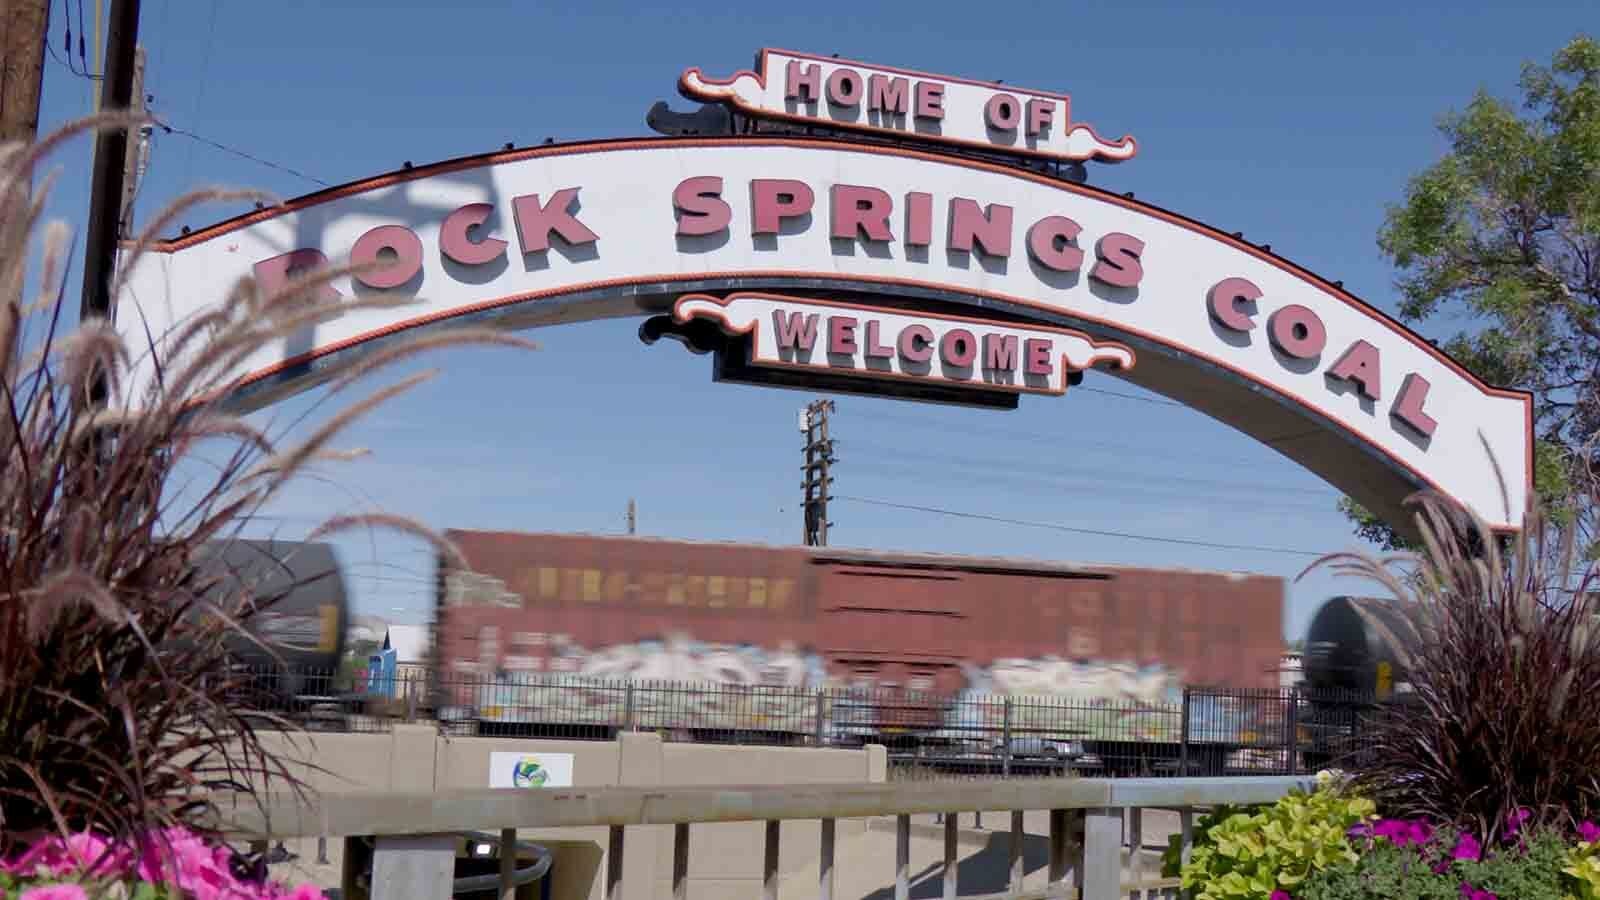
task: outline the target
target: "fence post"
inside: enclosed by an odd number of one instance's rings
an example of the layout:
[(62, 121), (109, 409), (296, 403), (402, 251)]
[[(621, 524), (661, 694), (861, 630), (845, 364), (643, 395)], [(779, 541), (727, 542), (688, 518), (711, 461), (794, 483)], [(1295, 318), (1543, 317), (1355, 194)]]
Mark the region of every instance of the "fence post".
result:
[(1300, 694), (1298, 687), (1290, 687), (1290, 705), (1288, 719), (1288, 775), (1299, 775), (1298, 752), (1300, 748), (1298, 732), (1298, 718)]
[(1187, 685), (1183, 687), (1180, 732), (1180, 741), (1179, 776), (1185, 776), (1189, 774), (1190, 713), (1191, 709), (1191, 688)]
[(1002, 773), (1004, 777), (1009, 777), (1012, 751), (1012, 698), (1007, 694), (1003, 699), (1002, 744)]
[(824, 689), (820, 688), (816, 691), (815, 704), (815, 715), (814, 746), (821, 747), (824, 743), (825, 694)]
[(633, 731), (635, 721), (635, 685), (631, 679), (625, 682), (624, 704), (622, 728), (623, 731)]

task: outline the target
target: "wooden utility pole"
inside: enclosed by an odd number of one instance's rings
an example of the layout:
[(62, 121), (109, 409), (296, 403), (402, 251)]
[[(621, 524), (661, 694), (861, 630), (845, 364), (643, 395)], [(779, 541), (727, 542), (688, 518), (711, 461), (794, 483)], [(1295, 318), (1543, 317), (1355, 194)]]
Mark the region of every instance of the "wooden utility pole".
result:
[[(94, 7), (93, 32), (92, 44), (94, 55), (94, 59), (90, 72), (90, 76), (99, 76), (104, 74), (103, 65), (105, 61), (104, 48), (101, 35), (101, 24), (104, 18), (103, 0), (95, 0)], [(103, 103), (103, 94), (97, 94), (94, 89), (93, 80), (90, 84), (90, 108), (91, 114), (99, 112)]]
[[(112, 312), (111, 281), (118, 247), (125, 179), (124, 172), (128, 157), (129, 131), (125, 128), (110, 128), (97, 132), (92, 175), (90, 207), (85, 247), (84, 277), (80, 309), (80, 322), (95, 318), (110, 318)], [(107, 33), (106, 60), (99, 109), (103, 111), (126, 111), (132, 108), (140, 0), (112, 0)]]
[(42, 83), (43, 64), (46, 47), (50, 0), (6, 0), (0, 24), (0, 88), (0, 144), (15, 141), (31, 143), (36, 139)]
[[(145, 151), (150, 128), (146, 125), (140, 127), (138, 138), (127, 141), (123, 171), (124, 175), (118, 221), (118, 234), (121, 239), (133, 238), (133, 204), (142, 170), (142, 155)], [(140, 46), (135, 49), (130, 111), (142, 115), (146, 110), (144, 83), (146, 56), (144, 48)]]
[(833, 447), (828, 428), (828, 416), (833, 410), (833, 401), (817, 400), (807, 405), (801, 412), (800, 429), (805, 435), (802, 490), (803, 542), (806, 546), (827, 546), (827, 536), (829, 525), (827, 508), (832, 482), (830, 467), (834, 460)]
[[(33, 144), (37, 135), (50, 0), (5, 0), (0, 16), (0, 92), (0, 146), (15, 142), (25, 146)], [(0, 189), (0, 233), (9, 245), (11, 228), (21, 228), (31, 196), (31, 172), (22, 172), (17, 183)], [(19, 261), (0, 281), (0, 306), (20, 302), (24, 283), (24, 265)]]

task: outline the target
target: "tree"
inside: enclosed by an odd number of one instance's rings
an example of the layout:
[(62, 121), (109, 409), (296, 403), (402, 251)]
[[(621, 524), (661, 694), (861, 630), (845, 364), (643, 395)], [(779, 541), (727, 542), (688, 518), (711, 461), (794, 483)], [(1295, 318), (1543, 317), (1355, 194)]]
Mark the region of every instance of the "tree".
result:
[[(1450, 318), (1466, 326), (1441, 346), (1457, 360), (1489, 383), (1530, 390), (1535, 396), (1535, 490), (1559, 520), (1569, 521), (1590, 491), (1578, 489), (1600, 465), (1600, 43), (1581, 33), (1556, 53), (1550, 67), (1524, 64), (1520, 81), (1521, 111), (1480, 89), (1465, 111), (1447, 114), (1438, 126), (1451, 145), (1448, 153), (1409, 181), (1403, 202), (1389, 208), (1377, 242), (1399, 271), (1400, 317), (1411, 324)], [(1393, 549), (1408, 546), (1393, 528), (1346, 498), (1340, 506), (1357, 524), (1357, 534)]]

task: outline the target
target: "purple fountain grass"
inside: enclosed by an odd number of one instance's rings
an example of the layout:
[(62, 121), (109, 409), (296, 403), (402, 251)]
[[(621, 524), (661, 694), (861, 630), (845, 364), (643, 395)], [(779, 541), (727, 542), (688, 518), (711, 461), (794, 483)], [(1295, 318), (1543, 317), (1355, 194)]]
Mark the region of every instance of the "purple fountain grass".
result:
[[(1452, 823), (1487, 844), (1544, 826), (1568, 829), (1600, 814), (1600, 718), (1593, 713), (1600, 688), (1600, 567), (1583, 552), (1592, 540), (1584, 518), (1558, 520), (1533, 504), (1516, 535), (1494, 534), (1482, 520), (1436, 494), (1413, 497), (1425, 549), (1420, 554), (1375, 558), (1353, 553), (1330, 556), (1313, 564), (1378, 581), (1402, 604), (1417, 607), (1418, 635), (1406, 671), (1413, 693), (1398, 696), (1401, 713), (1374, 715), (1369, 726), (1371, 740), (1353, 783), (1391, 816)], [(1589, 515), (1600, 507), (1600, 492), (1578, 504)]]
[[(224, 645), (260, 611), (245, 592), (221, 593), (219, 580), (199, 576), (194, 556), (203, 543), (230, 540), (260, 507), (321, 462), (350, 457), (333, 446), (351, 423), (424, 380), (426, 373), (356, 397), (302, 441), (266, 432), (228, 408), (240, 363), (311, 321), (402, 300), (379, 296), (323, 298), (317, 289), (352, 270), (335, 267), (299, 276), (277, 292), (244, 278), (211, 310), (167, 334), (126, 338), (137, 331), (138, 306), (120, 310), (121, 332), (95, 320), (65, 329), (68, 228), (40, 222), (49, 179), (30, 185), (35, 167), (66, 140), (98, 128), (128, 125), (129, 117), (109, 115), (77, 122), (29, 147), (0, 147), (0, 459), (0, 782), (0, 830), (13, 845), (32, 846), (45, 834), (95, 833), (114, 843), (182, 824), (205, 831), (219, 821), (216, 791), (304, 790), (288, 764), (258, 738), (254, 724), (271, 718), (250, 705)], [(485, 329), (461, 329), (391, 346), (336, 377), (327, 394), (341, 399), (360, 379), (424, 351), (468, 343), (531, 348), (530, 342)], [(125, 252), (116, 284), (179, 214), (202, 203), (255, 198), (256, 194), (202, 190), (163, 210)], [(332, 518), (313, 532), (319, 537), (351, 529), (396, 528), (450, 550), (450, 544), (418, 522), (381, 514)], [(36, 292), (24, 297), (25, 269), (37, 248)], [(109, 388), (105, 406), (89, 402), (96, 378)]]

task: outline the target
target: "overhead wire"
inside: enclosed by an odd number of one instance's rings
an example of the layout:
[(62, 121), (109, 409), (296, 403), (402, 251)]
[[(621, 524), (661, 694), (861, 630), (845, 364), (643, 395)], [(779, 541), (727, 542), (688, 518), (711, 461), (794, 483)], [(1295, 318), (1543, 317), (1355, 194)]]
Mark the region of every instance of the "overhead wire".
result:
[(1072, 390), (1081, 391), (1152, 404), (1183, 408), (1188, 409), (1184, 404), (1166, 398), (1146, 396), (1096, 387), (1079, 385)]
[[(858, 448), (868, 452), (868, 459), (886, 464), (895, 464), (907, 459), (919, 459), (928, 462), (981, 468), (991, 470), (1000, 467), (1029, 471), (1044, 475), (1096, 475), (1103, 479), (1108, 473), (1102, 470), (1090, 470), (1053, 461), (1048, 463), (1018, 461), (997, 456), (982, 458), (957, 454), (912, 450), (844, 439), (834, 441), (846, 454)], [(1305, 487), (1269, 483), (1197, 478), (1175, 475), (1152, 475), (1139, 472), (1138, 477), (1142, 482), (1172, 483), (1184, 487), (1216, 488), (1229, 491), (1284, 492), (1330, 499), (1337, 493), (1329, 488)]]
[[(836, 441), (847, 454), (852, 447), (863, 447), (869, 451), (866, 461), (851, 464), (880, 478), (926, 480), (903, 470), (906, 457), (920, 457), (938, 465), (962, 467), (956, 478), (1005, 483), (1025, 482), (1030, 488), (1054, 492), (1081, 493), (1095, 490), (1096, 484), (1078, 481), (1084, 488), (1070, 487), (1072, 480), (1047, 477), (1064, 468), (1058, 464), (1020, 463), (1009, 460), (993, 460), (859, 443), (846, 438)], [(1276, 484), (1249, 484), (1223, 480), (1141, 475), (1138, 479), (1124, 479), (1104, 486), (1108, 492), (1159, 494), (1207, 503), (1206, 486), (1233, 492), (1272, 490), (1333, 499), (1338, 492), (1328, 487), (1299, 487)], [(1062, 436), (1008, 429), (992, 429), (989, 433), (1051, 446), (1093, 446), (1118, 453), (1140, 453), (1187, 463), (1209, 460), (1216, 463), (1260, 465), (1258, 460), (1165, 453), (1146, 447), (1083, 440), (1075, 436)], [(1080, 533), (1221, 549), (1245, 549), (1247, 545), (1226, 545), (1195, 539), (1163, 537), (1040, 522), (986, 514), (944, 510), (940, 514)], [(854, 422), (897, 423), (940, 431), (968, 434), (972, 431), (946, 422), (907, 415), (873, 412)], [(1249, 498), (1251, 508), (1270, 507), (1299, 513), (1325, 511), (1321, 505)], [(851, 501), (911, 509), (922, 507), (854, 496)], [(1261, 546), (1256, 550), (1310, 556), (1323, 555), (1306, 551)], [(1044, 473), (1036, 477), (995, 470), (997, 466), (1026, 469)], [(1171, 487), (1150, 486), (1152, 480), (1166, 481)], [(1198, 491), (1183, 490), (1192, 484)], [(1209, 494), (1215, 503), (1216, 493)]]
[[(103, 79), (90, 72), (86, 59), (81, 71), (73, 61), (72, 20), (72, 12), (69, 0), (62, 0), (62, 8), (65, 15), (64, 20), (65, 29), (63, 46), (66, 54), (65, 60), (60, 56), (51, 42), (48, 27), (44, 38), (44, 45), (50, 56), (56, 63), (62, 66), (75, 76), (96, 82)], [(80, 0), (79, 9), (80, 22), (79, 55), (83, 57), (82, 22), (81, 0)]]
[(1104, 529), (1096, 529), (957, 510), (847, 495), (834, 495), (834, 500), (858, 503), (867, 505), (1028, 527), (1078, 534), (1223, 550), (1291, 555), (1318, 559), (1326, 555), (1322, 552), (1263, 545), (1234, 544), (1193, 539), (1176, 538)]
[[(1319, 504), (1309, 501), (1298, 502), (1254, 497), (1241, 498), (1206, 492), (1187, 493), (1179, 489), (1144, 485), (1134, 481), (1093, 482), (1085, 480), (1077, 482), (1024, 474), (992, 471), (974, 466), (950, 474), (953, 481), (967, 485), (993, 485), (1000, 496), (1027, 497), (1044, 501), (1065, 497), (1074, 507), (1095, 499), (1109, 503), (1114, 501), (1120, 509), (1136, 503), (1151, 507), (1180, 506), (1223, 506), (1235, 503), (1246, 503), (1255, 514), (1289, 514), (1299, 516), (1328, 512), (1334, 509), (1333, 503)], [(854, 463), (851, 470), (862, 474), (855, 480), (864, 483), (903, 483), (927, 486), (935, 478), (925, 470), (921, 472), (894, 468), (891, 463)]]
[[(97, 80), (101, 77), (95, 74), (89, 64), (85, 50), (85, 36), (87, 32), (85, 21), (83, 0), (77, 0), (77, 6), (79, 30), (77, 45), (79, 59), (84, 72)], [(70, 41), (70, 9), (68, 15), (68, 38), (69, 44), (68, 51), (69, 59), (71, 54)], [(97, 18), (97, 29), (100, 24)], [(97, 56), (100, 51), (97, 46)]]
[[(199, 120), (209, 78), (209, 67), (214, 46), (217, 14), (223, 0), (213, 0), (210, 4), (210, 13), (207, 38), (197, 81), (198, 91), (193, 110), (194, 120)], [(188, 183), (192, 172), (193, 154), (193, 147), (191, 146), (185, 156), (182, 183)]]
[[(1086, 438), (1079, 434), (1055, 434), (1001, 427), (985, 426), (986, 433), (1015, 440), (1058, 447), (1069, 444), (1073, 449), (1090, 448), (1106, 450), (1122, 455), (1131, 454), (1188, 463), (1202, 462), (1232, 465), (1260, 466), (1263, 459), (1236, 455), (1228, 456), (1170, 452), (1145, 444), (1123, 443)], [(895, 423), (944, 432), (971, 435), (973, 428), (928, 418), (875, 410), (859, 419), (850, 419), (852, 426), (858, 421), (865, 424)], [(840, 415), (848, 418), (851, 411), (845, 410)], [(841, 439), (837, 442), (843, 445), (847, 442)]]
[(163, 0), (162, 9), (159, 25), (154, 33), (161, 36), (156, 49), (156, 56), (146, 78), (147, 83), (159, 83), (158, 81), (166, 72), (165, 65), (166, 51), (168, 42), (163, 38), (170, 33), (167, 28), (171, 4), (171, 0)]
[(240, 149), (203, 136), (192, 131), (173, 125), (167, 121), (157, 118), (156, 123), (164, 132), (188, 138), (216, 149), (311, 182), (323, 187), (330, 187), (332, 183), (298, 170), (292, 167), (274, 162)]

